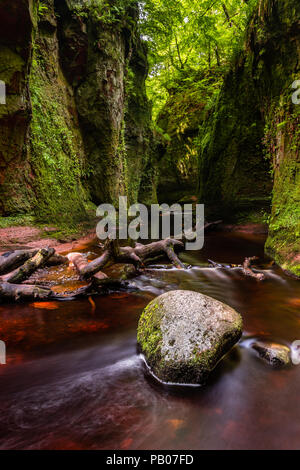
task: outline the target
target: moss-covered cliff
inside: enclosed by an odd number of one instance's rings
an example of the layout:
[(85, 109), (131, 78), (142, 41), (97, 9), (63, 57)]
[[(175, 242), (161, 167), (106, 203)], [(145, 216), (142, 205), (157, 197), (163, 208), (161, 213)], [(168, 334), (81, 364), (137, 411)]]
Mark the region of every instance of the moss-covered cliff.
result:
[(292, 83), (300, 77), (299, 61), (300, 57), (300, 5), (298, 0), (261, 0), (248, 28), (245, 48), (236, 59), (231, 71), (227, 74), (215, 108), (200, 134), (199, 181), (199, 199), (207, 205), (208, 212), (233, 217), (243, 211), (247, 213), (267, 206), (268, 200), (272, 200), (272, 212), (266, 249), (281, 266), (299, 275), (299, 248), (300, 242), (299, 219), (300, 196), (299, 181), (299, 106), (292, 104)]
[(29, 83), (32, 105), (32, 118), (28, 146), (28, 160), (33, 176), (32, 186), (36, 198), (34, 208), (35, 215), (42, 221), (54, 221), (60, 225), (67, 225), (83, 221), (87, 216), (88, 190), (84, 189), (83, 184), (87, 163), (85, 155), (83, 137), (79, 124), (73, 89), (67, 80), (61, 67), (57, 17), (52, 0), (43, 3), (44, 9), (38, 14), (38, 27), (35, 33), (32, 64)]
[(261, 77), (262, 103), (264, 103), (264, 112), (265, 124), (264, 139), (266, 158), (271, 162), (274, 182), (272, 197), (272, 210), (269, 225), (269, 235), (266, 245), (266, 251), (285, 269), (300, 276), (300, 105), (293, 103), (292, 96), (294, 92), (292, 85), (294, 81), (300, 79), (300, 3), (296, 0), (289, 0), (273, 1), (261, 0), (258, 13), (252, 23), (252, 40), (260, 52), (263, 73)]
[[(0, 33), (0, 60), (2, 74), (0, 78), (6, 82), (8, 93), (7, 106), (0, 106), (1, 133), (0, 140), (0, 216), (32, 212), (40, 221), (55, 223), (59, 225), (73, 225), (87, 218), (90, 203), (112, 202), (116, 203), (119, 195), (127, 194), (131, 202), (136, 201), (141, 187), (141, 179), (148, 169), (151, 156), (152, 137), (151, 126), (151, 110), (146, 96), (145, 81), (147, 74), (147, 52), (137, 30), (137, 7), (128, 8), (125, 3), (117, 0), (113, 2), (65, 0), (16, 0), (16, 2), (0, 2), (1, 23), (6, 17), (7, 23)], [(155, 192), (150, 175), (146, 182), (151, 190), (147, 195), (148, 201), (155, 200)]]
[(271, 166), (264, 158), (262, 138), (264, 130), (264, 123), (259, 102), (259, 93), (258, 86), (252, 73), (255, 59), (251, 52), (241, 54), (234, 67), (225, 78), (224, 83), (214, 108), (200, 132), (199, 169), (199, 200), (206, 204), (208, 213), (218, 217), (229, 218), (235, 218), (238, 213), (245, 211), (250, 211), (256, 207), (265, 206), (270, 198), (272, 185), (269, 171)]
[[(117, 202), (120, 194), (127, 194), (131, 202), (137, 201), (142, 176), (150, 158), (151, 136), (150, 128), (151, 120), (151, 110), (146, 96), (145, 83), (148, 71), (147, 52), (138, 32), (137, 27), (138, 13), (136, 7), (122, 8), (122, 2), (116, 2), (121, 8), (112, 14), (107, 6), (101, 6), (104, 2), (79, 2), (75, 0), (55, 1), (56, 8), (59, 14), (59, 35), (62, 54), (62, 66), (73, 88), (87, 155), (88, 169), (88, 180), (93, 201), (97, 203), (104, 202)], [(110, 2), (113, 9), (115, 2)]]

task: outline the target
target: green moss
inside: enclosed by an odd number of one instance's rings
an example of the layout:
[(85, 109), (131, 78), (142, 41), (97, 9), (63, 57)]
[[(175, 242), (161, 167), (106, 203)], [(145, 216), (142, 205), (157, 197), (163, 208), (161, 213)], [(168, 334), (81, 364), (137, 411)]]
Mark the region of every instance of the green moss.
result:
[(299, 107), (293, 106), (290, 102), (290, 96), (288, 94), (281, 96), (280, 105), (272, 108), (266, 128), (265, 140), (267, 157), (271, 159), (273, 167), (274, 182), (272, 206), (272, 213), (270, 218), (269, 231), (269, 236), (266, 245), (266, 252), (273, 257), (280, 266), (296, 275), (300, 276), (300, 156), (299, 152), (300, 144), (300, 112)]
[(162, 333), (160, 327), (160, 316), (157, 302), (154, 299), (144, 310), (140, 318), (138, 327), (137, 338), (138, 343), (142, 353), (147, 357), (147, 361), (151, 367), (154, 363), (156, 366), (160, 363), (161, 357), (161, 353)]
[(76, 120), (69, 111), (73, 101), (68, 97), (68, 86), (56, 62), (57, 56), (49, 56), (49, 51), (36, 44), (30, 79), (30, 87), (32, 102), (32, 116), (29, 160), (34, 176), (34, 187), (37, 203), (35, 207), (35, 214), (39, 222), (45, 222), (63, 226), (73, 226), (87, 219), (86, 207), (87, 203), (87, 195), (82, 185), (81, 181), (84, 176), (84, 157), (82, 139), (78, 130)]
[(136, 30), (130, 26), (128, 27), (131, 32), (129, 48), (133, 51), (127, 60), (125, 72), (125, 91), (126, 101), (124, 119), (124, 128), (125, 164), (126, 190), (130, 203), (140, 202), (149, 205), (157, 201), (156, 192), (156, 157), (154, 149), (154, 143), (153, 134), (151, 126), (151, 107), (147, 98), (145, 82), (148, 72), (147, 49), (144, 43), (140, 39)]
[(35, 223), (35, 219), (33, 215), (25, 214), (21, 214), (17, 216), (4, 217), (0, 217), (0, 228), (4, 228), (20, 226), (33, 226)]

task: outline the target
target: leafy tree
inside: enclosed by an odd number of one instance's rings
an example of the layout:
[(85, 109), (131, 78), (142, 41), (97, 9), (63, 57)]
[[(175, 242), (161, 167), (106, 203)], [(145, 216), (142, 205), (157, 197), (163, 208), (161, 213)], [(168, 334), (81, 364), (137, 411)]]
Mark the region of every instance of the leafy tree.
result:
[(186, 81), (191, 78), (201, 70), (205, 71), (226, 68), (232, 55), (240, 48), (249, 16), (258, 0), (144, 0), (139, 2), (140, 12), (140, 24), (143, 37), (147, 42), (149, 49), (150, 71), (148, 82), (148, 92), (154, 106), (154, 115), (156, 116), (168, 96), (168, 92), (175, 86), (178, 87), (180, 80)]

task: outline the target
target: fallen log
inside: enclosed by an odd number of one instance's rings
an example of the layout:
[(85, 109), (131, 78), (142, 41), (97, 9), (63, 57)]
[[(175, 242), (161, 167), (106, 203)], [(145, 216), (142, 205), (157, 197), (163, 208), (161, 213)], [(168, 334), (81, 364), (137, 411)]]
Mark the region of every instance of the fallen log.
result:
[(183, 242), (175, 239), (168, 238), (168, 239), (163, 240), (144, 245), (137, 243), (134, 248), (132, 247), (120, 247), (119, 254), (114, 256), (114, 260), (118, 262), (126, 262), (134, 264), (137, 268), (144, 267), (150, 257), (151, 260), (162, 256), (166, 256), (170, 260), (172, 264), (178, 268), (183, 269), (185, 268), (184, 264), (180, 261), (174, 250), (180, 250), (184, 248)]
[(5, 274), (17, 268), (23, 264), (29, 259), (33, 257), (38, 251), (39, 250), (16, 250), (12, 252), (8, 252), (8, 253), (1, 256), (0, 257), (0, 274)]
[(23, 265), (8, 276), (6, 276), (5, 281), (12, 284), (19, 284), (27, 279), (38, 269), (44, 266), (47, 261), (48, 261), (50, 257), (54, 255), (55, 251), (53, 248), (46, 248), (38, 251), (32, 258), (27, 260)]
[(7, 283), (0, 283), (0, 299), (17, 301), (37, 299), (42, 300), (51, 298), (54, 294), (52, 290), (46, 287), (41, 287), (34, 285), (22, 285)]
[(174, 248), (175, 247), (171, 245), (167, 245), (165, 249), (165, 251), (169, 259), (172, 263), (177, 269), (185, 269), (185, 266), (180, 260), (175, 253)]
[[(143, 262), (150, 257), (152, 258), (165, 253), (172, 263), (184, 268), (184, 266), (175, 253), (175, 249), (179, 251), (184, 249), (184, 243), (179, 240), (169, 238), (164, 240), (153, 242), (147, 245), (137, 244), (133, 250), (135, 255)], [(125, 250), (127, 250), (127, 247), (123, 249), (121, 247), (121, 254)]]
[[(38, 253), (38, 249), (29, 249), (27, 250), (16, 250), (2, 254), (0, 257), (0, 275), (12, 272), (23, 264), (28, 260), (34, 257)], [(47, 260), (47, 266), (55, 266), (69, 262), (66, 257), (55, 253)]]
[(56, 266), (66, 264), (68, 263), (68, 258), (64, 256), (55, 253), (46, 261), (45, 266)]

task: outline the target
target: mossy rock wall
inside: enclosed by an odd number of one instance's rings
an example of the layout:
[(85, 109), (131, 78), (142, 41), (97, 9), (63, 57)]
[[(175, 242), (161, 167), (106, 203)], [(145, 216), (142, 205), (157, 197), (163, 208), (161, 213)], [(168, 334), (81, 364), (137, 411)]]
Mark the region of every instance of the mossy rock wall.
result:
[(199, 173), (199, 201), (206, 203), (207, 214), (236, 218), (242, 212), (249, 213), (254, 210), (266, 210), (270, 200), (271, 208), (270, 227), (266, 250), (284, 268), (299, 274), (299, 139), (299, 106), (292, 103), (292, 83), (300, 77), (300, 5), (298, 0), (260, 0), (248, 28), (244, 49), (235, 60), (234, 64), (226, 77), (216, 105), (203, 129), (200, 138)]
[(7, 106), (0, 105), (1, 130), (0, 135), (0, 215), (15, 215), (21, 212), (34, 214), (39, 221), (59, 225), (73, 225), (87, 218), (91, 203), (118, 203), (118, 195), (128, 195), (131, 203), (136, 202), (140, 194), (149, 202), (155, 201), (155, 179), (152, 173), (153, 144), (151, 125), (151, 109), (146, 97), (145, 84), (148, 69), (147, 52), (137, 30), (137, 7), (121, 11), (116, 15), (112, 13), (117, 0), (108, 7), (101, 1), (53, 0), (18, 0), (14, 2), (3, 1), (0, 6), (1, 16), (6, 22), (0, 33), (0, 62), (5, 73), (0, 78), (7, 83), (8, 93)]
[(199, 202), (206, 204), (208, 216), (228, 218), (235, 216), (238, 212), (250, 210), (261, 205), (266, 205), (270, 199), (272, 184), (269, 171), (270, 165), (264, 158), (262, 141), (264, 130), (264, 123), (259, 103), (257, 85), (253, 76), (254, 58), (253, 53), (241, 54), (234, 68), (226, 77), (218, 99), (212, 111), (206, 124), (202, 129), (199, 157)]
[(61, 60), (57, 29), (57, 19), (55, 14), (53, 0), (46, 0), (44, 12), (39, 16), (38, 27), (35, 36), (33, 58), (30, 76), (30, 89), (32, 105), (32, 119), (30, 129), (30, 141), (28, 145), (28, 160), (34, 176), (32, 186), (36, 197), (35, 214), (39, 220), (69, 226), (87, 219), (88, 192), (83, 185), (87, 164), (85, 155), (83, 139), (79, 124), (73, 89), (68, 82), (60, 65)]
[(76, 1), (69, 0), (56, 3), (61, 17), (59, 30), (61, 46), (64, 59), (63, 63), (66, 74), (75, 90), (75, 97), (87, 155), (89, 175), (88, 181), (94, 203), (112, 202), (118, 204), (118, 195), (128, 195), (130, 203), (137, 202), (141, 181), (151, 154), (152, 134), (150, 127), (151, 121), (151, 110), (146, 96), (145, 83), (148, 69), (147, 52), (137, 30), (137, 8), (130, 8), (124, 17), (118, 16), (114, 19), (103, 21), (96, 13), (89, 12), (88, 1), (85, 8), (78, 9)]
[(261, 0), (257, 14), (250, 26), (251, 40), (259, 54), (261, 71), (260, 78), (260, 102), (263, 109), (265, 127), (263, 140), (266, 158), (271, 164), (272, 174), (274, 183), (272, 194), (272, 209), (269, 224), (269, 235), (266, 245), (266, 252), (273, 257), (278, 264), (290, 272), (300, 276), (300, 159), (299, 154), (300, 136), (300, 105), (293, 104), (292, 99), (293, 90), (292, 85), (294, 81), (300, 79), (300, 3), (296, 0)]
[(145, 82), (148, 74), (147, 49), (146, 44), (141, 41), (138, 34), (131, 35), (129, 28), (126, 35), (130, 40), (128, 63), (126, 71), (126, 103), (124, 120), (125, 124), (125, 131), (124, 135), (126, 160), (126, 180), (127, 192), (130, 202), (137, 202), (149, 205), (157, 202), (156, 190), (157, 182), (157, 165), (155, 149), (155, 142), (152, 127), (152, 110), (147, 98)]
[(274, 183), (272, 195), (272, 210), (269, 225), (269, 235), (266, 245), (266, 252), (274, 258), (278, 264), (288, 271), (300, 276), (300, 156), (299, 152), (300, 144), (300, 105), (292, 103), (292, 83), (300, 78), (300, 3), (296, 0), (268, 1), (264, 0), (260, 2), (258, 14), (253, 22), (253, 26), (258, 25), (256, 35), (253, 34), (253, 41), (261, 51), (261, 60), (268, 75), (268, 80), (262, 81), (262, 103), (264, 94), (268, 98), (264, 105), (265, 128), (264, 142), (266, 158), (271, 162)]

